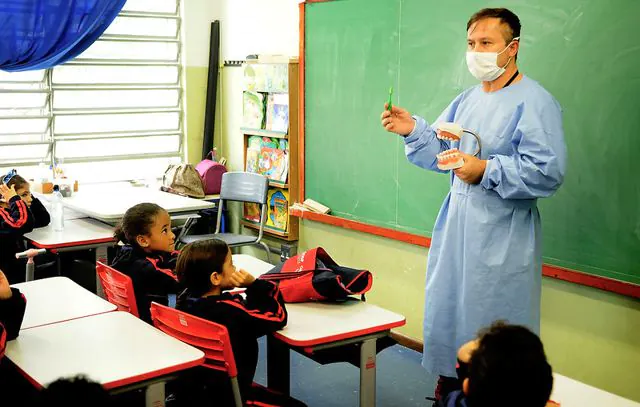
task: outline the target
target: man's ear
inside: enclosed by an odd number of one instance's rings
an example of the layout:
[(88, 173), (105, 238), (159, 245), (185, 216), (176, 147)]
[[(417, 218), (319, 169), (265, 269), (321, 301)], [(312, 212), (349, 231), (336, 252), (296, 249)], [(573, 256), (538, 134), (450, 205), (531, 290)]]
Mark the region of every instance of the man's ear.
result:
[(136, 236), (136, 241), (139, 246), (143, 248), (145, 248), (149, 246), (149, 243), (147, 238), (143, 235), (140, 235)]
[(465, 396), (468, 396), (469, 392), (469, 378), (465, 378), (462, 384), (462, 389)]
[(222, 280), (220, 274), (216, 272), (213, 272), (210, 276), (210, 280), (212, 284), (214, 287), (218, 287), (221, 284)]
[(511, 42), (510, 46), (509, 54), (511, 57), (515, 57), (519, 51), (520, 40), (516, 40), (514, 41)]

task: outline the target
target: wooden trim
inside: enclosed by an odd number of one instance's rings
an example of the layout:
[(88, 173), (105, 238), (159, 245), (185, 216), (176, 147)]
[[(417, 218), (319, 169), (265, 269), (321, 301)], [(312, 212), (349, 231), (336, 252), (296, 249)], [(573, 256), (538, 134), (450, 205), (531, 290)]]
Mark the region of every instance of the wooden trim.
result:
[(421, 353), (423, 352), (423, 342), (419, 340), (391, 330), (391, 338), (395, 340), (398, 344), (407, 348), (415, 351)]
[[(319, 214), (311, 212), (292, 209), (289, 214), (305, 219), (397, 240), (424, 247), (430, 247), (431, 239), (426, 237), (396, 230), (375, 226), (330, 215)], [(625, 282), (608, 278), (591, 275), (577, 271), (546, 264), (544, 264), (542, 271), (544, 276), (587, 286), (635, 298), (640, 298), (640, 285)], [(299, 89), (299, 130), (298, 134), (299, 152), (298, 156), (299, 170), (299, 202), (303, 202), (305, 198), (305, 58), (305, 4), (325, 2), (333, 0), (307, 0), (299, 5), (300, 64)]]
[(338, 226), (345, 228), (375, 235), (401, 241), (412, 244), (425, 247), (430, 247), (431, 239), (426, 237), (396, 230), (372, 225), (335, 216), (317, 213), (305, 210), (291, 209), (290, 214), (301, 218), (316, 221), (322, 223)]
[(640, 298), (640, 285), (635, 284), (613, 279), (588, 274), (578, 271), (547, 264), (544, 264), (542, 270), (544, 276), (583, 285), (635, 298)]
[[(298, 79), (299, 83), (298, 112), (298, 198), (298, 202), (303, 202), (305, 197), (305, 3), (299, 3), (299, 75)], [(296, 198), (291, 196), (292, 202)]]

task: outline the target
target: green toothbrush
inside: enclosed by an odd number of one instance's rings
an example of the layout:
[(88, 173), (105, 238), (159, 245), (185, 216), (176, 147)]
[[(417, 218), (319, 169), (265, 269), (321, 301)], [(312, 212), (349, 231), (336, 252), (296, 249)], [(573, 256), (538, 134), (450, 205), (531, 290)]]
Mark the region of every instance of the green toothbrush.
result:
[(391, 112), (392, 110), (392, 103), (393, 87), (390, 87), (389, 90), (388, 108), (388, 111)]

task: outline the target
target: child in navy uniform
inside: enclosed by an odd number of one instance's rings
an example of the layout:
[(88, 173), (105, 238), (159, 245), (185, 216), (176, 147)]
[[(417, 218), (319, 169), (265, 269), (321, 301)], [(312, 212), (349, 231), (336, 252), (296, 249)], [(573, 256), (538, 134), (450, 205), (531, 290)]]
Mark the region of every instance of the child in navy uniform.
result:
[(441, 407), (545, 407), (549, 400), (553, 383), (552, 370), (547, 361), (542, 342), (537, 336), (525, 327), (496, 322), (479, 335), (478, 339), (468, 342), (459, 349), (457, 373), (463, 389), (455, 391), (439, 402)]
[[(282, 329), (287, 323), (287, 313), (283, 299), (278, 288), (273, 282), (258, 280), (245, 271), (236, 269), (233, 263), (231, 252), (226, 243), (216, 239), (195, 242), (185, 246), (179, 256), (176, 271), (179, 279), (185, 290), (178, 300), (178, 308), (193, 315), (224, 325), (229, 333), (231, 345), (238, 370), (238, 379), (242, 396), (247, 405), (290, 406), (305, 406), (300, 401), (252, 385), (258, 360), (258, 347), (257, 338), (269, 333)], [(220, 405), (231, 405), (231, 393), (229, 389), (218, 388), (215, 392), (222, 398)], [(234, 294), (224, 291), (237, 287), (246, 287), (246, 300), (241, 294)], [(217, 383), (228, 383), (228, 380), (204, 380), (206, 386)]]
[(136, 301), (140, 318), (151, 324), (150, 305), (152, 301), (165, 305), (169, 304), (169, 296), (177, 294), (179, 285), (174, 271), (178, 252), (174, 251), (175, 236), (171, 229), (171, 219), (166, 210), (153, 203), (140, 203), (127, 210), (120, 224), (114, 234), (117, 239), (126, 244), (121, 249), (112, 263), (112, 267), (132, 278)]
[(23, 236), (36, 228), (48, 225), (50, 221), (49, 213), (40, 201), (32, 196), (30, 190), (30, 184), (13, 170), (1, 178), (0, 185), (0, 267), (12, 283), (19, 283), (25, 281), (25, 260), (19, 260), (15, 258), (15, 254), (26, 250)]
[(11, 288), (5, 275), (0, 269), (0, 359), (4, 356), (6, 342), (15, 339), (18, 335), (24, 315), (26, 307), (26, 299), (17, 288)]

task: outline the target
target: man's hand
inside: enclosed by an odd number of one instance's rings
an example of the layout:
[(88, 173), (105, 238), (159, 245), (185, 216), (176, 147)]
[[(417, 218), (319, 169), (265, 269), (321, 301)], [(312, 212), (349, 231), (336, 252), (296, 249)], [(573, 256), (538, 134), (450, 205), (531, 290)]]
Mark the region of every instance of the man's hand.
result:
[(11, 188), (8, 187), (4, 184), (0, 184), (0, 194), (4, 200), (5, 202), (9, 202), (9, 200), (15, 196), (17, 196), (14, 185), (13, 184)]
[(6, 300), (12, 297), (12, 291), (11, 291), (9, 283), (6, 277), (2, 271), (0, 269), (0, 300)]
[(487, 161), (479, 159), (474, 156), (460, 152), (460, 154), (464, 160), (464, 165), (459, 168), (454, 170), (455, 175), (459, 178), (464, 182), (468, 184), (478, 184), (481, 180), (484, 174), (486, 166)]
[(388, 104), (385, 104), (385, 108), (381, 115), (381, 124), (387, 131), (392, 132), (405, 137), (411, 133), (415, 126), (415, 121), (407, 110), (396, 106), (392, 106), (391, 113), (388, 109)]
[(230, 277), (230, 282), (236, 287), (247, 287), (251, 285), (255, 281), (255, 277), (250, 274), (244, 270), (238, 268)]

